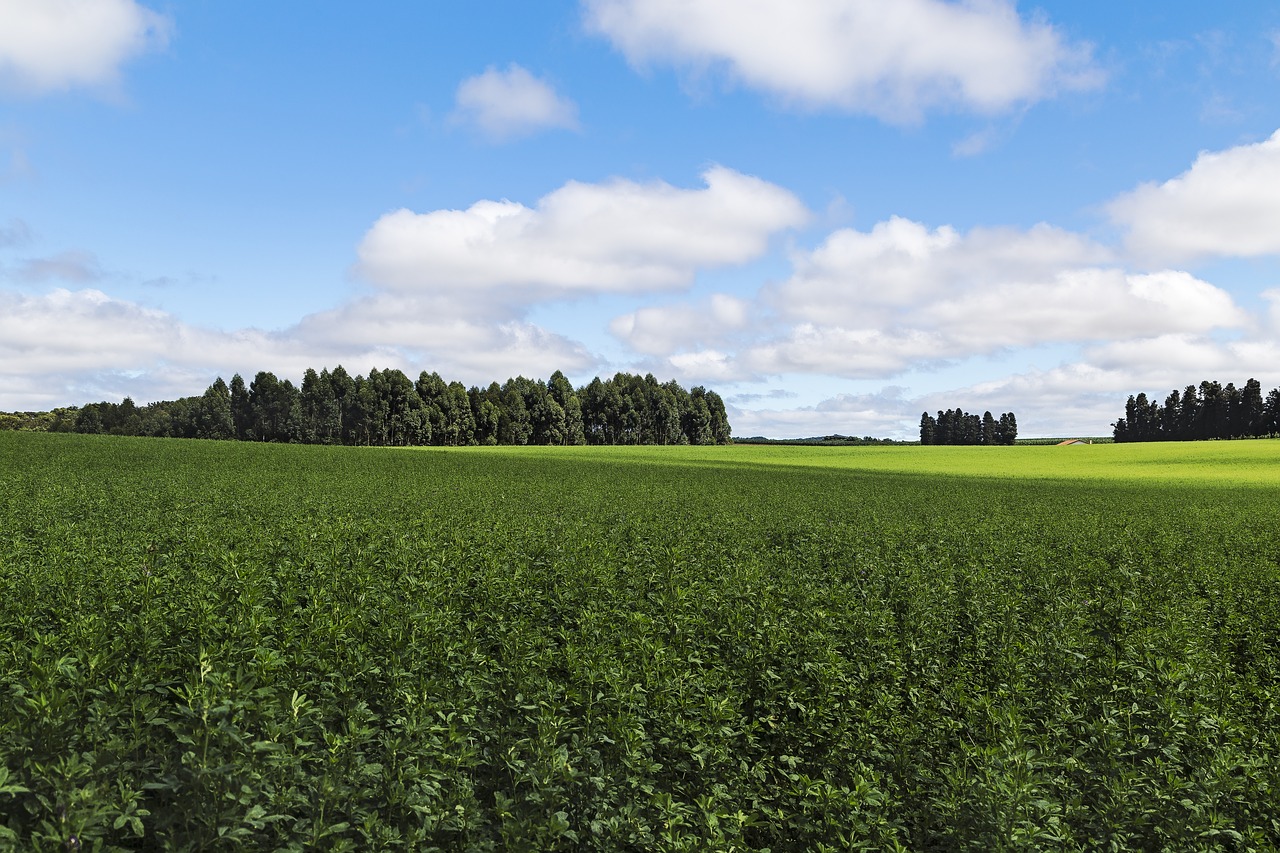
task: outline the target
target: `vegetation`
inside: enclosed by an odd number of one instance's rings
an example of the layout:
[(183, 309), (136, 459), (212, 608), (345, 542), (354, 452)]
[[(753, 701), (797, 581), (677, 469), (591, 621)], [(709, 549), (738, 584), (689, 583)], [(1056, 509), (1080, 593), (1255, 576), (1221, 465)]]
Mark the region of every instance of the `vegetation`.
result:
[(0, 431), (14, 430), (68, 432), (73, 430), (78, 411), (75, 407), (58, 408), (45, 412), (0, 412)]
[(687, 391), (673, 380), (660, 384), (652, 374), (643, 377), (620, 373), (607, 380), (596, 379), (576, 391), (559, 370), (546, 382), (518, 377), (484, 389), (445, 382), (438, 374), (423, 372), (415, 383), (399, 370), (371, 370), (368, 377), (349, 375), (340, 365), (332, 371), (307, 369), (300, 387), (269, 372), (259, 372), (249, 386), (236, 374), (229, 385), (219, 377), (201, 396), (137, 406), (129, 397), (120, 403), (102, 402), (56, 413), (0, 415), (0, 427), (128, 436), (221, 439), (294, 443), (393, 446), (644, 444), (724, 444), (730, 440), (730, 428), (722, 398), (699, 385)]
[(1268, 437), (1280, 434), (1280, 388), (1272, 389), (1264, 399), (1261, 384), (1251, 377), (1240, 390), (1231, 382), (1224, 387), (1215, 381), (1202, 381), (1199, 386), (1188, 385), (1182, 393), (1175, 388), (1160, 405), (1142, 393), (1128, 398), (1124, 416), (1114, 423), (1113, 435), (1116, 442), (1225, 439)]
[(758, 436), (743, 438), (739, 437), (734, 439), (734, 444), (745, 444), (766, 445), (770, 444), (791, 445), (838, 446), (865, 446), (892, 445), (914, 443), (885, 438), (878, 438), (870, 436), (857, 437), (838, 434), (826, 435), (828, 436), (791, 439), (774, 439)]
[(920, 424), (920, 445), (1014, 445), (1017, 437), (1017, 418), (1012, 412), (1000, 414), (998, 421), (989, 410), (980, 417), (957, 408), (953, 410), (939, 411), (936, 418), (927, 412), (922, 413)]
[(0, 446), (0, 845), (16, 849), (283, 850), (1266, 850), (1280, 848), (1280, 548), (1273, 527), (1280, 482), (1280, 442), (1044, 447), (572, 447), (421, 450), (188, 441), (1, 432)]

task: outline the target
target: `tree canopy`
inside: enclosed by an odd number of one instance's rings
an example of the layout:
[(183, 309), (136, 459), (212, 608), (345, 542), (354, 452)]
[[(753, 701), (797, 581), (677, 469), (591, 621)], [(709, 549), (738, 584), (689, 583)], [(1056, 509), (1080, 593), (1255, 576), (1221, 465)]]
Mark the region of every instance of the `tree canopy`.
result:
[(1014, 445), (1017, 434), (1017, 421), (1013, 412), (1002, 413), (997, 420), (989, 410), (981, 416), (968, 413), (959, 408), (938, 412), (936, 417), (927, 412), (922, 413), (920, 424), (920, 445)]
[(237, 373), (229, 384), (219, 377), (202, 395), (138, 406), (132, 401), (91, 403), (58, 421), (62, 430), (86, 433), (300, 443), (391, 446), (434, 445), (728, 444), (732, 432), (721, 396), (699, 385), (687, 390), (673, 380), (661, 384), (653, 375), (618, 374), (576, 389), (559, 370), (546, 381), (517, 377), (482, 388), (444, 380), (438, 373), (423, 371), (415, 381), (398, 369), (371, 370), (367, 376), (352, 376), (340, 365), (331, 370), (306, 369), (299, 386), (268, 371), (258, 372), (248, 384)]
[(1275, 436), (1280, 433), (1280, 389), (1272, 389), (1264, 398), (1259, 380), (1250, 378), (1241, 389), (1229, 382), (1225, 387), (1216, 381), (1203, 380), (1199, 385), (1188, 385), (1183, 391), (1174, 388), (1161, 404), (1141, 393), (1129, 396), (1125, 406), (1125, 414), (1112, 424), (1115, 442), (1226, 439)]

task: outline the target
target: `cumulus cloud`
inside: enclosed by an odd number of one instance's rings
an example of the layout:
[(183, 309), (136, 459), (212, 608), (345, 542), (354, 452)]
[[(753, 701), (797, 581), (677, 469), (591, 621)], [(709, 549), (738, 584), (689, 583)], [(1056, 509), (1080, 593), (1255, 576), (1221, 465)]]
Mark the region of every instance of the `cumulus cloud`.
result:
[(704, 172), (705, 189), (681, 189), (662, 182), (645, 183), (617, 180), (596, 184), (570, 182), (539, 200), (533, 208), (511, 201), (480, 201), (465, 210), (441, 210), (424, 213), (401, 210), (382, 216), (360, 244), (358, 271), (378, 287), (406, 293), (452, 293), (459, 299), (492, 300), (496, 290), (517, 301), (567, 294), (668, 290), (687, 286), (698, 269), (740, 264), (762, 255), (775, 233), (804, 224), (808, 212), (793, 194), (766, 181), (717, 166)]
[(1188, 171), (1165, 182), (1145, 184), (1113, 200), (1106, 208), (1112, 220), (1127, 231), (1126, 245), (1137, 257), (1163, 264), (1217, 256), (1253, 257), (1280, 253), (1280, 130), (1265, 141), (1216, 152), (1202, 152)]
[(887, 376), (916, 367), (1017, 347), (1207, 331), (1244, 325), (1250, 320), (1225, 291), (1178, 270), (1136, 275), (1101, 263), (1109, 260), (1109, 252), (1076, 235), (1043, 225), (1024, 231), (979, 228), (964, 235), (948, 227), (932, 229), (897, 217), (866, 232), (841, 228), (814, 251), (796, 256), (794, 276), (767, 291), (764, 298), (792, 325), (787, 333), (743, 352), (750, 369), (763, 373), (808, 372), (854, 377)]
[(491, 139), (504, 140), (552, 128), (574, 129), (578, 127), (577, 108), (573, 101), (557, 93), (549, 83), (534, 76), (526, 69), (513, 63), (504, 71), (491, 67), (481, 74), (466, 79), (459, 85), (456, 95), (455, 120), (475, 127)]
[(365, 360), (380, 354), (375, 347), (318, 347), (291, 336), (252, 329), (221, 331), (187, 323), (169, 313), (111, 297), (96, 289), (69, 290), (60, 288), (37, 296), (0, 291), (0, 387), (6, 390), (0, 408), (15, 408), (12, 389), (37, 376), (42, 391), (60, 404), (85, 401), (113, 389), (141, 395), (148, 399), (197, 393), (218, 373), (270, 369), (298, 375), (318, 359), (344, 358)]
[(30, 94), (69, 90), (76, 87), (109, 87), (117, 81), (120, 68), (125, 62), (147, 51), (165, 47), (171, 30), (169, 19), (131, 0), (0, 0), (0, 90)]
[(595, 359), (580, 344), (524, 320), (516, 306), (494, 305), (483, 313), (469, 312), (467, 308), (445, 300), (395, 294), (374, 294), (331, 310), (309, 315), (285, 333), (288, 337), (309, 349), (366, 347), (374, 343), (403, 355), (396, 360), (426, 365), (450, 378), (469, 383), (486, 383), (520, 372), (534, 376), (548, 376), (557, 369), (572, 372), (595, 366)]
[(911, 310), (942, 297), (998, 285), (1043, 282), (1065, 270), (1078, 269), (1108, 262), (1110, 252), (1078, 235), (1043, 224), (1024, 231), (1009, 229), (975, 229), (965, 235), (946, 225), (935, 229), (895, 216), (866, 232), (845, 228), (832, 233), (816, 250), (794, 256), (795, 274), (776, 291), (780, 310), (793, 317), (831, 322), (885, 325), (904, 310)]
[(615, 318), (609, 325), (610, 332), (637, 352), (654, 355), (665, 355), (680, 349), (704, 346), (721, 341), (726, 335), (746, 329), (751, 321), (752, 307), (751, 302), (725, 294), (716, 293), (701, 303), (691, 304), (644, 307)]
[(725, 68), (733, 79), (806, 107), (829, 107), (873, 115), (894, 122), (914, 121), (931, 108), (956, 108), (990, 114), (1050, 96), (1059, 90), (1098, 86), (1102, 76), (1092, 63), (1089, 46), (1069, 43), (1053, 26), (1041, 19), (1023, 19), (1009, 0), (892, 0), (808, 0), (802, 3), (778, 3), (771, 0), (583, 0), (587, 27), (606, 37), (635, 65), (665, 62), (692, 69)]
[(872, 328), (849, 329), (837, 326), (824, 326), (813, 323), (800, 323), (779, 338), (747, 348), (742, 355), (744, 369), (770, 375), (793, 373), (823, 374), (851, 378), (878, 378), (896, 375), (912, 367), (936, 366), (959, 354), (947, 339), (935, 331), (917, 329), (883, 330)]
[(248, 380), (260, 369), (297, 381), (306, 368), (343, 364), (353, 372), (366, 372), (372, 367), (401, 369), (413, 376), (425, 368), (469, 384), (501, 380), (517, 373), (545, 378), (557, 369), (572, 372), (596, 368), (596, 361), (581, 345), (516, 317), (499, 321), (439, 313), (434, 305), (379, 294), (306, 317), (292, 327), (271, 332), (252, 328), (223, 331), (186, 322), (169, 313), (111, 297), (101, 291), (56, 289), (44, 295), (29, 295), (0, 291), (0, 411), (36, 409), (130, 395), (141, 402), (197, 394), (216, 377), (241, 372)]
[[(792, 194), (764, 181), (719, 167), (708, 170), (701, 190), (617, 180), (598, 184), (569, 183), (529, 207), (506, 201), (481, 201), (464, 211), (397, 212), (377, 220), (360, 245), (358, 270), (371, 287), (365, 295), (276, 331), (208, 329), (95, 290), (57, 290), (39, 297), (0, 292), (0, 355), (11, 372), (0, 371), (0, 392), (30, 385), (20, 376), (42, 376), (48, 387), (63, 389), (56, 401), (85, 400), (84, 381), (109, 389), (131, 388), (135, 397), (154, 399), (170, 386), (160, 378), (266, 369), (297, 377), (305, 367), (341, 363), (362, 372), (372, 366), (435, 370), (465, 382), (487, 382), (517, 373), (548, 375), (556, 369), (577, 373), (598, 367), (598, 360), (578, 342), (529, 321), (528, 314), (535, 302), (605, 292), (641, 293), (687, 286), (700, 269), (744, 263), (762, 254), (777, 231), (804, 223), (809, 213)], [(81, 284), (103, 277), (95, 256), (75, 252), (23, 262), (8, 273), (23, 282)], [(729, 297), (714, 297), (709, 304), (718, 320), (728, 326), (741, 322), (746, 307)], [(648, 318), (639, 320), (632, 332), (643, 334)], [(715, 362), (713, 351), (698, 357)]]

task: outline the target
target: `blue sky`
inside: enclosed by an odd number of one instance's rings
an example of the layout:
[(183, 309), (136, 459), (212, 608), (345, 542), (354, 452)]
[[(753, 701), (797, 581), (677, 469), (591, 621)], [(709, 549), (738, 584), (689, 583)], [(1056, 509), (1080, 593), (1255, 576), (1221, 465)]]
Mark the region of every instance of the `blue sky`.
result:
[(920, 0), (585, 0), (355, 4), (226, 0), (0, 0), (0, 410), (27, 410), (132, 396), (138, 403), (200, 393), (216, 376), (270, 370), (297, 381), (305, 367), (428, 369), (469, 384), (564, 370), (577, 384), (624, 369), (713, 387), (727, 399), (735, 435), (799, 436), (834, 433), (913, 437), (922, 410), (1016, 411), (1023, 435), (1107, 434), (1129, 393), (1163, 394), (1204, 378), (1280, 385), (1280, 12), (1275, 2), (1098, 4)]

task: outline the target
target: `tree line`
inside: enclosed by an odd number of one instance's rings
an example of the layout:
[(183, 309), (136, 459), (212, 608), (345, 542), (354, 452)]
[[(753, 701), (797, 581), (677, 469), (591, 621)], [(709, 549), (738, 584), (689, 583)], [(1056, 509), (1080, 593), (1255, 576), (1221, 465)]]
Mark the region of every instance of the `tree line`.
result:
[(1189, 385), (1182, 391), (1173, 389), (1161, 405), (1144, 394), (1130, 395), (1125, 406), (1125, 415), (1113, 423), (1113, 434), (1115, 442), (1226, 439), (1275, 436), (1280, 433), (1280, 389), (1272, 389), (1264, 398), (1261, 383), (1251, 377), (1241, 389), (1230, 382), (1224, 387), (1216, 381), (1203, 381), (1198, 385)]
[(927, 412), (922, 413), (920, 424), (920, 445), (1014, 445), (1017, 435), (1017, 418), (1012, 412), (1002, 413), (997, 420), (988, 410), (980, 417), (957, 408), (938, 412), (936, 417)]
[(351, 375), (340, 365), (332, 370), (306, 370), (300, 387), (267, 371), (259, 372), (247, 386), (238, 373), (227, 384), (220, 376), (202, 395), (138, 406), (128, 397), (120, 403), (102, 402), (85, 405), (50, 429), (82, 433), (300, 443), (385, 446), (438, 445), (727, 444), (732, 432), (721, 396), (700, 386), (686, 390), (673, 380), (661, 384), (652, 374), (641, 376), (623, 373), (575, 389), (559, 370), (546, 381), (518, 377), (483, 388), (446, 381), (436, 373), (423, 371), (415, 382), (398, 369), (371, 370), (367, 376)]

